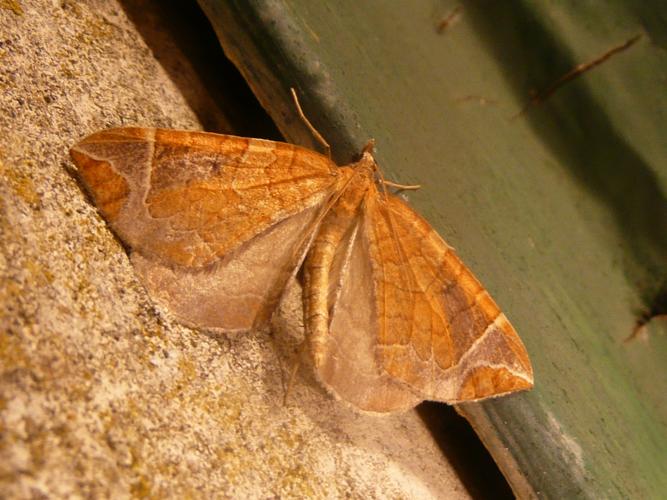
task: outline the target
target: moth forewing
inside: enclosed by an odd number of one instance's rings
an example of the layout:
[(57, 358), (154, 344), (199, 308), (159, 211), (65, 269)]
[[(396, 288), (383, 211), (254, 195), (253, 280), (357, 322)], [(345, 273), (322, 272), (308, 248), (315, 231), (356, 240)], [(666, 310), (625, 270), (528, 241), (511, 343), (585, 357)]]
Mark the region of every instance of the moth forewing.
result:
[[(318, 377), (333, 394), (358, 409), (381, 413), (409, 409), (426, 398), (451, 403), (500, 395), (533, 387), (532, 367), (522, 342), (487, 292), (427, 222), (397, 197), (387, 194), (384, 181), (368, 147), (358, 162), (338, 168), (324, 155), (285, 143), (209, 133), (140, 128), (122, 128), (93, 133), (70, 150), (82, 181), (115, 233), (130, 249), (133, 263), (151, 295), (188, 324), (227, 332), (246, 331), (267, 324), (284, 290), (307, 251), (303, 297), (306, 327)], [(379, 190), (374, 182), (376, 172), (383, 184)]]
[(136, 128), (123, 128), (94, 133), (70, 150), (82, 181), (114, 231), (130, 249), (135, 266), (150, 294), (176, 314), (177, 318), (187, 324), (224, 331), (242, 331), (265, 325), (276, 306), (286, 282), (300, 264), (323, 207), (335, 189), (337, 175), (336, 166), (321, 154), (288, 144), (209, 133)]

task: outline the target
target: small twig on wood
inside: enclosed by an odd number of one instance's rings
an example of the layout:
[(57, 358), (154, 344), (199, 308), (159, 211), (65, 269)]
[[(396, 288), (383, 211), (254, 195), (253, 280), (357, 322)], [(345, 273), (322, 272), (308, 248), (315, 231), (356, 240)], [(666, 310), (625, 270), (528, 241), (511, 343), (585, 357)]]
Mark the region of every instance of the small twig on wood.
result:
[(490, 99), (480, 95), (467, 95), (465, 96), (459, 97), (455, 99), (455, 103), (462, 103), (475, 102), (481, 106), (492, 105), (498, 104), (494, 99)]
[(595, 67), (603, 63), (615, 55), (626, 50), (636, 43), (643, 35), (639, 34), (612, 48), (596, 58), (588, 62), (579, 64), (561, 77), (544, 90), (533, 95), (528, 103), (515, 117), (519, 116), (525, 113), (529, 107), (541, 104), (547, 100), (552, 95), (562, 86), (579, 76), (589, 71)]
[(462, 11), (462, 6), (460, 5), (455, 7), (452, 11), (439, 22), (436, 29), (438, 34), (442, 33), (456, 21), (457, 21), (460, 16), (460, 12)]

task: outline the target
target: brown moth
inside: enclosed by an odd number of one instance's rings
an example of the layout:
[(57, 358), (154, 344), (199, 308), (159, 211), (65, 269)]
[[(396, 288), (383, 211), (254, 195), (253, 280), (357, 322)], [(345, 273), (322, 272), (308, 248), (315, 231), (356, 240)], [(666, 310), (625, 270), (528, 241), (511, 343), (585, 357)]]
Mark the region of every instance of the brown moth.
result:
[(533, 387), (533, 374), (528, 355), (516, 332), (484, 288), (429, 224), (397, 196), (390, 195), (377, 179), (378, 167), (370, 151), (366, 149), (358, 162), (340, 168), (324, 155), (286, 143), (208, 133), (139, 128), (121, 128), (94, 133), (70, 149), (80, 176), (102, 214), (130, 250), (132, 262), (153, 298), (167, 306), (184, 324), (227, 332), (241, 332), (267, 325), (290, 278), (304, 261), (304, 307), (307, 338), (318, 378), (331, 393), (360, 410), (381, 413), (409, 409), (425, 399), (454, 403), (503, 395)]

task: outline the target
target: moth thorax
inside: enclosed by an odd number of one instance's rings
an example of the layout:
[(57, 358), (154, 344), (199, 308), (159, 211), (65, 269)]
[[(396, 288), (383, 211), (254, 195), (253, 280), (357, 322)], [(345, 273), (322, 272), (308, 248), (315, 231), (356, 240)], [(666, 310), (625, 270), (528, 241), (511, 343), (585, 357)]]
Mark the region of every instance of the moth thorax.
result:
[(351, 166), (355, 171), (356, 175), (360, 175), (369, 179), (373, 179), (376, 171), (378, 170), (377, 164), (374, 158), (370, 152), (365, 151), (359, 161), (355, 162)]

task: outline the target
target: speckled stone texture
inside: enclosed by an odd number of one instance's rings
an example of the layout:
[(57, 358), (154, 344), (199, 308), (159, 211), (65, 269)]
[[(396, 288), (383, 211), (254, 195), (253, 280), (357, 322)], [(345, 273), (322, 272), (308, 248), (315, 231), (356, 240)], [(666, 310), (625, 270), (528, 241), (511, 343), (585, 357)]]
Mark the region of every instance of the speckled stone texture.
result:
[(284, 304), (271, 332), (218, 337), (180, 326), (166, 312), (155, 307), (136, 278), (125, 251), (81, 191), (73, 175), (67, 148), (88, 133), (107, 127), (128, 124), (200, 129), (195, 115), (116, 1), (60, 1), (0, 2), (0, 439), (0, 497), (6, 498), (261, 497), (459, 498), (468, 494), (415, 412), (384, 418), (358, 415), (334, 400), (318, 386), (305, 362), (284, 406), (284, 382), (302, 333), (298, 289)]

